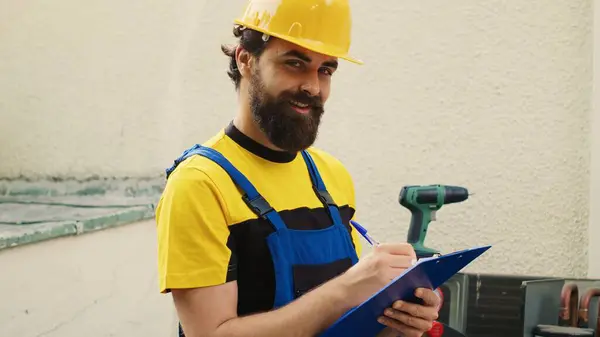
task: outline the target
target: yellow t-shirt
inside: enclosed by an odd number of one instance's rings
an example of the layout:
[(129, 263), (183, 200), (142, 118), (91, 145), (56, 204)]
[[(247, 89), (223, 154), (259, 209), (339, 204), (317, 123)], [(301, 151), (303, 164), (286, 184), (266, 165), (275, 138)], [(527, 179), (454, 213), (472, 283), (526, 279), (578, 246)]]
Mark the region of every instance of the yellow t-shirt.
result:
[[(238, 314), (245, 314), (272, 309), (275, 291), (275, 282), (272, 261), (265, 238), (274, 230), (268, 221), (257, 217), (242, 200), (242, 193), (224, 169), (209, 159), (202, 156), (192, 156), (181, 163), (170, 175), (158, 204), (156, 212), (158, 243), (158, 265), (160, 292), (166, 293), (175, 288), (191, 288), (217, 285), (232, 281), (238, 281)], [(271, 150), (250, 139), (231, 124), (202, 145), (218, 150), (245, 176), (280, 215), (287, 226), (294, 229), (322, 229), (331, 225), (331, 221), (325, 208), (314, 192), (307, 167), (301, 155)], [(311, 147), (308, 151), (316, 164), (327, 189), (339, 208), (343, 222), (352, 236), (353, 243), (359, 257), (361, 249), (357, 234), (349, 222), (355, 215), (355, 197), (352, 179), (343, 165), (333, 156)]]

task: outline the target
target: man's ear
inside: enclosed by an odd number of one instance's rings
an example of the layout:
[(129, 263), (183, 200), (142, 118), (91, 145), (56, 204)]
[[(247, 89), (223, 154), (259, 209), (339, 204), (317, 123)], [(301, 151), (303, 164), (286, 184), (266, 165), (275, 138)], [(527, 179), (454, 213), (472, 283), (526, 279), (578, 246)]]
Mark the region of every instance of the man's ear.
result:
[(249, 78), (251, 74), (254, 61), (254, 59), (249, 52), (240, 46), (238, 46), (235, 53), (237, 66), (240, 73), (242, 77)]

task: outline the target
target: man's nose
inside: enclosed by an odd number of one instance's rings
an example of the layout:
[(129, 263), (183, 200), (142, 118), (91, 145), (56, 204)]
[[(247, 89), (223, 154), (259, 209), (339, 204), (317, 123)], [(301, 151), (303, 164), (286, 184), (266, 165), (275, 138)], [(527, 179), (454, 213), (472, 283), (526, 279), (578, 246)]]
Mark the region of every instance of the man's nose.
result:
[(301, 86), (301, 90), (311, 96), (318, 96), (320, 93), (320, 87), (318, 74), (308, 74), (305, 79), (304, 83)]

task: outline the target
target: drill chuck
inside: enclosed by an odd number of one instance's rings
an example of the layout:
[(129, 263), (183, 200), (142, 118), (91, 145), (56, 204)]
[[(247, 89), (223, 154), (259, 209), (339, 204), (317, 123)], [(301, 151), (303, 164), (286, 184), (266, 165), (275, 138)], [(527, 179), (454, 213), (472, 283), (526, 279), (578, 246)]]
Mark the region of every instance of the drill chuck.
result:
[(464, 201), (469, 197), (469, 193), (467, 189), (463, 187), (455, 186), (445, 186), (444, 204), (449, 204), (456, 203)]

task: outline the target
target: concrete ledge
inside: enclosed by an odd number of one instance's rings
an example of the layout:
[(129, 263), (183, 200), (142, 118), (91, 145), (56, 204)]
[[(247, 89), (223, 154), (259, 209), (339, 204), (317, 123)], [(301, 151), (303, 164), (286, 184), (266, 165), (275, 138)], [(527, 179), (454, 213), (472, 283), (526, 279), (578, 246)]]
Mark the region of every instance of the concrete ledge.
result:
[(154, 217), (154, 207), (148, 206), (140, 206), (105, 215), (86, 219), (78, 221), (72, 221), (32, 224), (28, 225), (0, 225), (0, 250), (4, 249), (66, 236), (80, 235), (86, 233), (132, 223), (143, 220), (149, 219)]
[(163, 187), (161, 179), (111, 179), (106, 180), (70, 181), (42, 181), (34, 182), (13, 180), (9, 181), (0, 181), (0, 250), (67, 236), (74, 236), (132, 223), (153, 218), (155, 207)]
[(139, 178), (91, 178), (83, 180), (71, 179), (63, 179), (29, 180), (25, 178), (19, 179), (4, 179), (0, 178), (0, 196), (10, 196), (8, 197), (23, 196), (29, 197), (36, 196), (84, 196), (117, 195), (127, 197), (149, 196), (154, 196), (161, 193), (165, 180), (164, 176), (155, 176), (157, 177)]

